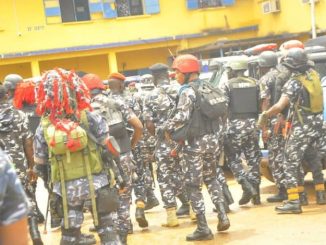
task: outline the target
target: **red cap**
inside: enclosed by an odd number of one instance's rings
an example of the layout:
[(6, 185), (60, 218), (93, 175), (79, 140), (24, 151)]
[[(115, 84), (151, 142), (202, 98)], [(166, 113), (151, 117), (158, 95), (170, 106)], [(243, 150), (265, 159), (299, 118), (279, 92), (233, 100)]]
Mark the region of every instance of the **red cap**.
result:
[(126, 78), (123, 74), (117, 72), (115, 73), (111, 73), (108, 78), (109, 80), (112, 79), (116, 79), (124, 81)]
[(188, 54), (184, 54), (186, 55), (181, 55), (177, 57), (176, 58), (173, 63), (172, 68), (181, 72), (182, 73), (196, 73), (200, 72), (200, 66), (199, 61), (195, 56)]

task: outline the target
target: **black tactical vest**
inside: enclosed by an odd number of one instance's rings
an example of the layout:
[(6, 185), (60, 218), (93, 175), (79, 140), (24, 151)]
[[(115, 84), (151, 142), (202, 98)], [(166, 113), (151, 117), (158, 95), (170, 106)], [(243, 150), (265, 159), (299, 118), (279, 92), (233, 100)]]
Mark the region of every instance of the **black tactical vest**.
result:
[(230, 113), (230, 119), (240, 119), (257, 118), (259, 111), (259, 90), (257, 84), (255, 80), (251, 78), (242, 77), (238, 77), (229, 80), (228, 82), (230, 95), (230, 103), (229, 107)]

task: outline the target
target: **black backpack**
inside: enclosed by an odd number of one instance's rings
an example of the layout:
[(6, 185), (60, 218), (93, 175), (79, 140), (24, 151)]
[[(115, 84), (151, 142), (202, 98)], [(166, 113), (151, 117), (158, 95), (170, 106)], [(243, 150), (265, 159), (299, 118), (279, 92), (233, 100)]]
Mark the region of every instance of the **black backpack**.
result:
[(216, 120), (226, 115), (228, 108), (227, 104), (227, 100), (223, 93), (219, 88), (215, 87), (214, 87), (210, 84), (206, 82), (202, 82), (199, 86), (195, 86), (194, 84), (189, 85), (195, 90), (197, 100), (196, 104), (199, 105), (200, 110), (203, 115), (212, 120)]

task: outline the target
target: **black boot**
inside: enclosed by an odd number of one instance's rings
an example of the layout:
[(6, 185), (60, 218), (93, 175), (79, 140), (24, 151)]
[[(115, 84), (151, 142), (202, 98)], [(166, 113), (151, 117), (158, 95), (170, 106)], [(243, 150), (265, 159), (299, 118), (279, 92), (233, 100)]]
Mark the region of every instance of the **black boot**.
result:
[(127, 245), (127, 239), (128, 233), (124, 232), (119, 232), (118, 234), (122, 245)]
[(149, 210), (159, 205), (159, 202), (154, 193), (152, 189), (151, 189), (147, 191), (147, 201), (145, 206), (145, 210)]
[(316, 191), (316, 201), (318, 205), (325, 205), (326, 203), (326, 194), (325, 190), (320, 190), (322, 191)]
[(207, 224), (205, 214), (198, 214), (196, 215), (197, 219), (197, 228), (192, 234), (188, 235), (187, 234), (186, 240), (189, 241), (199, 241), (208, 240), (212, 240), (214, 236), (213, 235)]
[(260, 205), (261, 204), (260, 193), (260, 186), (259, 184), (255, 184), (254, 187), (257, 193), (257, 195), (252, 198), (252, 204), (256, 205)]
[(279, 202), (283, 202), (281, 201), (287, 200), (287, 192), (285, 187), (283, 186), (282, 186), (278, 189), (278, 193), (274, 195), (267, 198), (267, 202), (272, 203)]
[(253, 197), (257, 195), (257, 193), (255, 189), (247, 179), (244, 178), (239, 181), (240, 185), (241, 184), (243, 191), (243, 193), (241, 199), (239, 201), (239, 205), (243, 205), (248, 203), (251, 199)]
[(136, 208), (135, 217), (138, 223), (141, 228), (145, 228), (148, 227), (148, 223), (145, 216), (144, 209), (145, 208), (140, 208), (138, 207)]
[(308, 199), (306, 192), (300, 192), (299, 194), (299, 198), (301, 206), (307, 206), (309, 204)]
[(67, 229), (61, 228), (62, 234), (62, 239), (61, 237), (60, 245), (91, 245), (96, 244), (96, 241), (94, 236), (90, 234), (81, 234), (81, 233), (80, 229), (76, 228), (77, 229), (70, 228), (72, 229)]
[(128, 234), (133, 234), (133, 225), (130, 219), (128, 226)]
[(120, 238), (118, 234), (114, 231), (106, 231), (105, 234), (99, 234), (100, 240), (101, 240), (101, 244), (121, 244)]
[(224, 197), (228, 205), (230, 205), (234, 203), (234, 200), (230, 191), (227, 184), (223, 184), (222, 188)]
[(188, 198), (186, 194), (185, 193), (181, 193), (181, 194), (176, 197), (178, 197), (182, 204), (182, 206), (176, 211), (176, 215), (179, 216), (189, 215), (189, 207), (190, 207)]
[(302, 213), (301, 204), (300, 205), (300, 200), (290, 200), (292, 201), (287, 201), (282, 204), (284, 205), (278, 206), (275, 209), (278, 213), (283, 214), (297, 214)]
[(38, 224), (37, 217), (33, 216), (28, 218), (29, 230), (30, 236), (33, 242), (33, 245), (43, 245), (43, 242), (42, 242), (40, 233), (38, 228)]
[(230, 226), (230, 222), (226, 213), (225, 207), (224, 203), (220, 202), (221, 203), (217, 203), (216, 208), (218, 212), (218, 221), (217, 230), (219, 231), (223, 231), (227, 230)]
[(96, 241), (94, 236), (90, 234), (91, 235), (85, 234), (81, 234), (78, 240), (77, 241), (76, 245), (91, 245), (96, 244)]

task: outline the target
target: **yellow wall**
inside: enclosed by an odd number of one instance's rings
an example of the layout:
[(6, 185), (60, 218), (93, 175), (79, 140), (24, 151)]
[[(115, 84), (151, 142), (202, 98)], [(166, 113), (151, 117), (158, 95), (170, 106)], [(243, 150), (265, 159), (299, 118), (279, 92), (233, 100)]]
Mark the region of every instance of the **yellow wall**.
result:
[(57, 60), (43, 61), (40, 62), (40, 68), (41, 72), (44, 71), (51, 69), (55, 67), (60, 67), (66, 69), (72, 69), (76, 71), (83, 71), (89, 73), (94, 73), (99, 75), (102, 79), (106, 79), (108, 72), (109, 74), (108, 65), (108, 61), (107, 56), (103, 55), (95, 55), (97, 56), (77, 57)]
[[(160, 0), (160, 13), (156, 14), (112, 19), (103, 19), (100, 13), (92, 14), (93, 20), (84, 22), (49, 24), (45, 18), (43, 0), (2, 0), (0, 4), (0, 78), (10, 72), (16, 71), (24, 76), (31, 76), (32, 74), (30, 62), (39, 63), (39, 70), (41, 71), (59, 66), (98, 73), (102, 77), (106, 77), (108, 73), (118, 69), (119, 71), (145, 68), (156, 62), (166, 62), (170, 55), (168, 48), (175, 54), (178, 50), (200, 46), (222, 39), (237, 39), (267, 36), (271, 34), (292, 33), (297, 33), (310, 31), (310, 8), (308, 4), (302, 4), (301, 0), (281, 0), (281, 11), (273, 14), (262, 14), (261, 0), (237, 0), (235, 5), (226, 7), (194, 10), (187, 10), (186, 0)], [(115, 47), (104, 47), (88, 50), (63, 52), (59, 53), (32, 55), (27, 54), (23, 57), (1, 59), (2, 55), (11, 53), (30, 52), (78, 47), (90, 45), (115, 44), (129, 41), (141, 41), (141, 44)], [(326, 0), (321, 0), (316, 5), (316, 16), (317, 26), (321, 29), (326, 29)], [(253, 25), (259, 25), (259, 31), (249, 31), (230, 34), (210, 35), (210, 31), (234, 29)], [(161, 41), (150, 43), (149, 39), (161, 38), (204, 33), (201, 37)], [(109, 53), (113, 62), (109, 63)], [(38, 69), (34, 69), (32, 73), (37, 73)], [(309, 36), (302, 36), (301, 40)]]
[(21, 75), (22, 77), (27, 78), (32, 76), (31, 67), (29, 63), (19, 63), (21, 64), (4, 65), (0, 66), (0, 83), (3, 81), (5, 76), (12, 73), (16, 73)]

